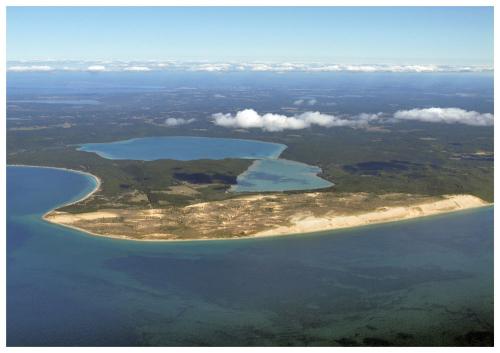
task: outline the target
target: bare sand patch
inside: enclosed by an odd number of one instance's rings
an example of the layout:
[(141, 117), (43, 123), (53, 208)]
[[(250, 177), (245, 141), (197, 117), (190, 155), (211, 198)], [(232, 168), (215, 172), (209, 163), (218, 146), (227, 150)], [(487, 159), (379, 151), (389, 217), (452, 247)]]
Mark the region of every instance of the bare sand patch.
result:
[(488, 203), (477, 197), (470, 195), (445, 195), (444, 199), (431, 202), (405, 206), (387, 207), (382, 207), (374, 211), (356, 214), (337, 214), (335, 213), (327, 214), (321, 217), (310, 216), (295, 216), (290, 219), (292, 224), (288, 226), (282, 226), (257, 233), (253, 236), (264, 236), (305, 233), (355, 227), (373, 224), (391, 222), (445, 213), (455, 211), (484, 206)]
[(410, 219), (488, 205), (488, 203), (473, 195), (455, 195), (431, 196), (393, 193), (382, 195), (376, 195), (365, 193), (355, 193), (313, 192), (315, 193), (273, 194), (243, 196), (220, 201), (207, 202), (181, 207), (168, 206), (154, 209), (126, 209), (116, 208), (83, 213), (73, 213), (53, 211), (43, 216), (47, 221), (71, 227), (96, 235), (137, 240), (190, 240), (229, 239), (316, 232)]
[(102, 220), (112, 218), (117, 218), (118, 214), (111, 212), (100, 211), (76, 214), (73, 214), (55, 211), (48, 214), (44, 217), (47, 220), (52, 221), (56, 221), (56, 223), (71, 224), (81, 221), (89, 221)]

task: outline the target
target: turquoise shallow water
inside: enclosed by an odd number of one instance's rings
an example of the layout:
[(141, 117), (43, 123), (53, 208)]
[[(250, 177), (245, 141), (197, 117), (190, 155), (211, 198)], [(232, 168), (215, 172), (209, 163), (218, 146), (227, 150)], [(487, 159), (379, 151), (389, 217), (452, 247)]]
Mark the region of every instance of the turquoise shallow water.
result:
[(301, 163), (283, 159), (264, 159), (255, 161), (244, 173), (238, 176), (237, 180), (237, 184), (231, 187), (230, 191), (239, 192), (285, 191), (288, 190), (305, 190), (325, 188), (334, 185), (316, 175), (321, 172), (321, 168)]
[(493, 207), (418, 220), (333, 232), (259, 239), (173, 243), (132, 242), (95, 237), (44, 222), (39, 216), (55, 206), (82, 196), (94, 187), (94, 181), (87, 176), (54, 169), (8, 167), (7, 172), (7, 340), (8, 346), (39, 345), (84, 346), (107, 345), (226, 345), (492, 345), (493, 325)]
[(286, 145), (253, 140), (217, 138), (177, 136), (174, 137), (157, 137), (141, 138), (105, 143), (91, 143), (82, 145), (79, 150), (89, 152), (94, 152), (104, 158), (115, 159), (149, 160), (166, 159), (187, 160), (237, 158), (246, 159), (257, 159), (250, 168), (237, 178), (237, 184), (230, 189), (234, 192), (259, 192), (315, 189), (328, 187), (334, 185), (316, 175), (321, 172), (321, 168), (301, 163), (277, 158), (286, 149)]

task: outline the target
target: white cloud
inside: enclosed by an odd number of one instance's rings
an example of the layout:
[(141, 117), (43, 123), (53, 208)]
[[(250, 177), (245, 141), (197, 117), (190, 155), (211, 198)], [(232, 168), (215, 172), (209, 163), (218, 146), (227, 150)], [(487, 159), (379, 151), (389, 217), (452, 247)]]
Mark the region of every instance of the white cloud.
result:
[(383, 123), (384, 114), (381, 112), (377, 113), (362, 113), (355, 116), (354, 116), (353, 120), (355, 120), (359, 125), (364, 126), (368, 125), (371, 122), (378, 122), (382, 121)]
[(247, 129), (254, 128), (259, 128), (265, 131), (270, 131), (297, 130), (307, 128), (315, 125), (325, 127), (345, 126), (352, 127), (363, 127), (367, 125), (367, 119), (360, 120), (356, 119), (346, 119), (336, 116), (327, 114), (323, 114), (319, 112), (306, 112), (299, 115), (289, 117), (284, 115), (269, 113), (261, 115), (252, 109), (247, 109), (239, 111), (234, 115), (230, 114), (217, 113), (212, 115), (213, 123), (220, 126), (231, 128), (243, 128)]
[(394, 118), (400, 120), (414, 120), (437, 123), (449, 123), (447, 124), (456, 123), (478, 126), (491, 126), (494, 122), (494, 118), (493, 114), (487, 113), (481, 113), (474, 111), (468, 111), (458, 108), (441, 108), (434, 107), (430, 108), (405, 110), (399, 110), (394, 114)]
[(293, 104), (296, 105), (301, 105), (306, 104), (310, 106), (312, 106), (316, 104), (317, 102), (318, 101), (314, 98), (310, 99), (307, 99), (309, 100), (303, 99), (299, 99), (294, 101)]
[(304, 71), (304, 68), (306, 68), (306, 65), (299, 63), (292, 63), (288, 62), (280, 63), (274, 63), (266, 62), (268, 63), (260, 62), (262, 63), (256, 62), (252, 63), (243, 63), (237, 68), (240, 70), (245, 70), (267, 72), (276, 72), (299, 71)]
[(247, 109), (239, 111), (235, 114), (231, 114), (217, 113), (212, 115), (212, 120), (215, 125), (231, 128), (239, 128), (248, 129), (257, 128), (271, 132), (287, 130), (296, 130), (308, 128), (314, 125), (328, 128), (335, 127), (368, 128), (374, 123), (382, 124), (404, 120), (415, 120), (434, 123), (458, 123), (477, 126), (491, 126), (494, 122), (494, 118), (493, 114), (487, 113), (481, 113), (474, 111), (468, 111), (458, 108), (429, 108), (423, 109), (400, 110), (395, 113), (392, 118), (383, 113), (363, 113), (348, 117), (320, 113), (311, 111), (292, 116), (271, 113), (267, 113), (262, 115), (251, 109)]
[(344, 67), (343, 66), (343, 71), (363, 72), (375, 72), (380, 70), (381, 69), (375, 66), (363, 65), (348, 65)]
[(390, 66), (390, 71), (393, 72), (418, 72), (416, 73), (425, 72), (433, 72), (440, 71), (440, 68), (434, 65), (413, 65), (399, 66), (395, 65), (397, 66)]
[(195, 71), (201, 71), (214, 72), (227, 71), (231, 69), (231, 65), (226, 63), (216, 63), (212, 64), (211, 63), (207, 64), (196, 64), (192, 66), (191, 66), (190, 70)]
[(266, 64), (250, 64), (246, 66), (252, 71), (264, 71), (262, 72), (269, 71), (275, 71), (275, 69), (273, 66)]
[(383, 64), (371, 65), (327, 64), (311, 64), (301, 69), (302, 71), (319, 72), (393, 72), (397, 73), (408, 72), (418, 73), (435, 72), (474, 72), (491, 71), (492, 67), (475, 66), (467, 67), (463, 66), (431, 65), (391, 65)]
[(144, 72), (151, 71), (151, 69), (147, 67), (143, 66), (129, 66), (131, 67), (126, 67), (122, 70), (127, 71), (140, 72)]
[(102, 65), (92, 65), (87, 67), (87, 71), (92, 72), (102, 72), (106, 71), (106, 67)]
[(12, 66), (8, 68), (8, 71), (15, 72), (44, 72), (51, 71), (55, 70), (50, 66), (44, 65), (34, 65), (30, 66)]
[(108, 60), (102, 61), (71, 61), (65, 60), (57, 61), (46, 60), (44, 61), (8, 61), (9, 71), (27, 72), (34, 71), (44, 71), (61, 70), (65, 67), (80, 71), (100, 72), (105, 71), (146, 71), (146, 68), (153, 70), (192, 71), (221, 72), (238, 71), (271, 72), (279, 73), (292, 72), (394, 72), (413, 72), (417, 73), (436, 72), (475, 72), (492, 71), (494, 67), (488, 66), (438, 65), (422, 65), (418, 64), (404, 65), (380, 64), (361, 64), (305, 62), (216, 62), (155, 60), (133, 61)]
[(308, 67), (307, 66), (306, 71), (317, 72), (315, 71), (323, 72), (333, 71), (332, 72), (338, 71), (342, 71), (341, 67), (338, 65), (312, 65)]
[(167, 118), (165, 121), (165, 125), (170, 126), (170, 127), (188, 124), (193, 122), (196, 120), (193, 118), (189, 119), (179, 118)]

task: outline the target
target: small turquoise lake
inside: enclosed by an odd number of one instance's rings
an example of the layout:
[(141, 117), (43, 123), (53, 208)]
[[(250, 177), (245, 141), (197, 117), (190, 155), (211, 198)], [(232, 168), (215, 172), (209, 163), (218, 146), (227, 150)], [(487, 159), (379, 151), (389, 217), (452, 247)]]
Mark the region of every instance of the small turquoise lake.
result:
[(317, 189), (329, 187), (334, 185), (316, 175), (321, 172), (321, 168), (301, 163), (277, 158), (288, 146), (281, 144), (254, 140), (204, 137), (179, 136), (171, 137), (156, 137), (140, 138), (104, 143), (89, 143), (81, 145), (77, 150), (95, 153), (104, 158), (111, 159), (134, 160), (143, 160), (148, 161), (162, 159), (172, 159), (184, 161), (206, 159), (225, 159), (229, 158), (244, 159), (256, 159), (249, 169), (237, 178), (237, 184), (230, 189), (234, 192), (256, 192)]
[(290, 190), (307, 190), (325, 188), (332, 186), (333, 184), (317, 176), (321, 172), (321, 168), (301, 163), (283, 159), (264, 159), (257, 160), (243, 173), (237, 177), (237, 184), (231, 187), (230, 191), (239, 192), (283, 191)]

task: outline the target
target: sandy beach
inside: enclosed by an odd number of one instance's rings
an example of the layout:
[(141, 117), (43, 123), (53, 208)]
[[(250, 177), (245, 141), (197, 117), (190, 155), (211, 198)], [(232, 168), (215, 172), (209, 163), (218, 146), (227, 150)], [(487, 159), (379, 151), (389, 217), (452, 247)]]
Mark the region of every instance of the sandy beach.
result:
[(291, 219), (292, 225), (279, 227), (254, 234), (254, 236), (271, 236), (315, 232), (364, 226), (374, 224), (386, 223), (423, 217), (441, 214), (485, 206), (490, 204), (477, 197), (470, 195), (446, 195), (444, 200), (427, 203), (418, 204), (404, 207), (385, 207), (371, 212), (349, 215), (330, 214), (322, 217), (306, 216), (296, 216)]
[[(439, 198), (422, 198), (425, 202), (409, 199), (408, 204), (395, 206), (381, 207), (368, 211), (343, 213), (338, 211), (332, 211), (318, 216), (307, 210), (287, 215), (284, 223), (282, 217), (279, 222), (270, 222), (261, 228), (250, 228), (260, 230), (247, 232), (242, 236), (224, 235), (217, 233), (217, 227), (223, 227), (227, 222), (216, 220), (217, 225), (210, 224), (201, 217), (206, 216), (207, 208), (213, 207), (209, 202), (187, 206), (184, 211), (189, 213), (188, 219), (194, 223), (198, 222), (207, 228), (213, 227), (209, 232), (203, 233), (202, 227), (193, 226), (195, 231), (199, 229), (200, 235), (195, 238), (187, 234), (181, 237), (174, 233), (166, 233), (154, 225), (165, 224), (178, 216), (172, 216), (168, 210), (162, 209), (132, 210), (106, 210), (75, 214), (65, 212), (53, 211), (47, 213), (43, 217), (46, 221), (75, 229), (97, 236), (140, 241), (187, 241), (241, 239), (299, 234), (341, 229), (405, 220), (453, 212), (491, 205), (480, 198), (470, 195), (446, 195)], [(254, 208), (255, 202), (264, 202), (267, 196), (256, 195), (243, 197), (236, 201), (250, 205), (252, 210), (259, 211)], [(322, 194), (318, 193), (309, 193), (305, 196), (312, 199)], [(233, 234), (241, 234), (237, 229), (232, 227)], [(277, 196), (271, 195), (267, 199), (275, 200)], [(230, 218), (238, 218), (233, 215), (225, 215)], [(248, 223), (238, 225), (244, 228)]]

